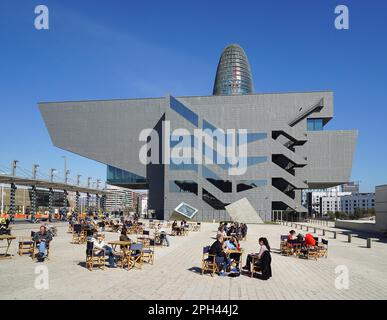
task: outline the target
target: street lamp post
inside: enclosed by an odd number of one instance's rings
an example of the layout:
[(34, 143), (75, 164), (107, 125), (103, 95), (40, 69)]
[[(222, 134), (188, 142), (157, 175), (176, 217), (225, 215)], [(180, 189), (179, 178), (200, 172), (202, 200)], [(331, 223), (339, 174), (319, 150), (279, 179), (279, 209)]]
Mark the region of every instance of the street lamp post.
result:
[(4, 213), (3, 212), (4, 206), (4, 186), (5, 185), (1, 184), (1, 209), (0, 214)]
[(19, 161), (17, 160), (13, 160), (11, 166), (12, 172), (12, 176), (15, 176), (16, 174), (17, 164)]
[(35, 181), (37, 177), (37, 170), (39, 167), (39, 165), (38, 164), (34, 164), (33, 167), (32, 173), (32, 177)]
[(81, 185), (80, 184), (80, 177), (83, 176), (78, 174), (77, 177), (77, 186)]
[(67, 183), (66, 179), (67, 181), (67, 158), (66, 156), (62, 156), (62, 157), (64, 160), (64, 179), (65, 183)]
[(68, 182), (68, 177), (70, 173), (70, 170), (66, 170), (65, 173), (65, 181), (64, 181), (66, 185)]
[(54, 180), (54, 174), (56, 171), (56, 169), (51, 168), (50, 171), (49, 175), (50, 177), (50, 182), (53, 182)]

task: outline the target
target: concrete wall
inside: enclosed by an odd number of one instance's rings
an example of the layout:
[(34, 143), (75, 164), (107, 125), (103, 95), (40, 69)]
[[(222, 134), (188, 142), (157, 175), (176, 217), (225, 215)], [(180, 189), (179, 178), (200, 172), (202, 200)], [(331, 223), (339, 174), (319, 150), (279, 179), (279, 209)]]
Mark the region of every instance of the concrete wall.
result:
[(335, 222), (335, 226), (336, 228), (352, 230), (357, 231), (369, 232), (373, 232), (377, 231), (376, 225), (375, 222), (353, 221), (342, 220), (338, 220), (336, 221)]
[(383, 185), (381, 186), (377, 186), (376, 189), (375, 203), (376, 215), (376, 224), (378, 229), (383, 231), (387, 231), (387, 185)]

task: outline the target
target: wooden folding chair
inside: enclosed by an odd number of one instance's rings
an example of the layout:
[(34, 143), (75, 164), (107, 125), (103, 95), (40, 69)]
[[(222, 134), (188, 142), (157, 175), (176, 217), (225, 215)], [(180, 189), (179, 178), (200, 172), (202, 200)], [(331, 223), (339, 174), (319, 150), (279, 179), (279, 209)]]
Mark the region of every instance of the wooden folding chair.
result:
[[(250, 277), (253, 277), (254, 273), (263, 273), (262, 266), (262, 264), (261, 263), (257, 263), (259, 259), (258, 255), (253, 255), (252, 258), (250, 274)], [(267, 263), (271, 263), (271, 256), (269, 251), (265, 251), (262, 256), (261, 259), (261, 260), (267, 258), (265, 259), (269, 262)]]
[(120, 246), (120, 251), (116, 252), (114, 252), (114, 256), (116, 260), (117, 264), (117, 266), (122, 267), (120, 268), (125, 268), (126, 266), (130, 267), (128, 265), (128, 261), (127, 257), (128, 253), (128, 249), (129, 248)]
[[(35, 241), (34, 240), (31, 255), (32, 260), (35, 260), (36, 256), (38, 253), (38, 247), (39, 243)], [(50, 242), (46, 243), (46, 254), (45, 258), (49, 260), (50, 260)]]
[(153, 265), (154, 264), (155, 252), (155, 240), (153, 239), (147, 239), (150, 241), (148, 241), (144, 244), (143, 245), (142, 258), (143, 262), (145, 262), (149, 263)]
[(143, 245), (138, 243), (133, 243), (135, 244), (131, 244), (129, 251), (128, 249), (127, 262), (128, 266), (128, 270), (134, 267), (138, 267), (138, 265), (140, 270), (142, 267), (143, 261), (142, 256), (143, 258)]
[(97, 267), (101, 269), (105, 269), (106, 260), (107, 258), (104, 250), (95, 249), (94, 246), (93, 242), (89, 241), (87, 241), (86, 252), (86, 268), (91, 271), (92, 271), (94, 267)]
[(79, 224), (75, 224), (73, 227), (73, 234), (72, 243), (75, 244), (81, 244), (85, 243), (86, 239), (86, 234), (83, 230), (82, 232), (82, 226)]
[(33, 241), (31, 236), (29, 237), (21, 236), (23, 237), (19, 237), (18, 250), (18, 254), (21, 256), (26, 253), (31, 254), (32, 256), (34, 249), (34, 241)]
[(216, 262), (216, 257), (215, 255), (211, 255), (209, 254), (210, 248), (210, 246), (205, 246), (207, 247), (203, 247), (202, 266), (201, 271), (201, 275), (203, 275), (206, 271), (210, 271), (212, 277), (218, 270), (218, 266)]
[(282, 255), (287, 255), (288, 257), (289, 253), (289, 249), (287, 245), (287, 235), (280, 235), (280, 251)]
[(197, 222), (196, 227), (196, 231), (201, 231), (201, 222)]
[(313, 259), (317, 260), (319, 256), (318, 245), (313, 246), (309, 245), (306, 248), (306, 256), (309, 260), (309, 258), (313, 258)]
[(328, 240), (324, 239), (323, 238), (321, 242), (318, 246), (318, 253), (319, 257), (323, 257), (327, 258), (328, 252)]

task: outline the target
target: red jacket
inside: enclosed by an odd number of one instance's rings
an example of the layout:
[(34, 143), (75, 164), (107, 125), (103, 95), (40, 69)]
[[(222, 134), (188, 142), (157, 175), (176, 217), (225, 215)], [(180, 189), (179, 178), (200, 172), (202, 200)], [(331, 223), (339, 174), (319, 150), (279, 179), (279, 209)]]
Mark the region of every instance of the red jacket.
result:
[(316, 245), (315, 240), (312, 235), (313, 234), (306, 234), (305, 239), (305, 244), (309, 246), (314, 246)]

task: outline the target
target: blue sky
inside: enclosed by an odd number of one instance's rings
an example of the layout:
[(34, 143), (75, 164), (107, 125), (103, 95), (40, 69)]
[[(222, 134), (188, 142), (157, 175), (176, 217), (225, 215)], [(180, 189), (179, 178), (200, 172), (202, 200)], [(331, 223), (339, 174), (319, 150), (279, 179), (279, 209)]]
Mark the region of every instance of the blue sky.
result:
[[(334, 90), (335, 117), (326, 129), (359, 129), (359, 138), (353, 168), (352, 179), (361, 181), (362, 191), (373, 191), (375, 185), (387, 183), (387, 171), (385, 167), (387, 156), (387, 40), (387, 2), (379, 0), (333, 1), (288, 0), (254, 1), (205, 0), (153, 1), (96, 0), (60, 1), (1, 0), (0, 21), (0, 112), (1, 126), (0, 169), (8, 166), (12, 159), (21, 160), (20, 166), (30, 170), (33, 163), (40, 163), (43, 175), (52, 167), (63, 171), (63, 155), (67, 155), (72, 177), (79, 173), (85, 177), (106, 178), (106, 166), (53, 147), (37, 108), (38, 101), (111, 99), (164, 96), (168, 93), (175, 95), (204, 95), (211, 94), (218, 59), (224, 47), (230, 43), (239, 43), (246, 51), (252, 68), (256, 92), (276, 92), (322, 90)], [(34, 7), (39, 4), (46, 4), (50, 11), (50, 30), (38, 31), (34, 28)], [(350, 29), (346, 31), (334, 29), (334, 8), (340, 4), (348, 5), (350, 12)]]

